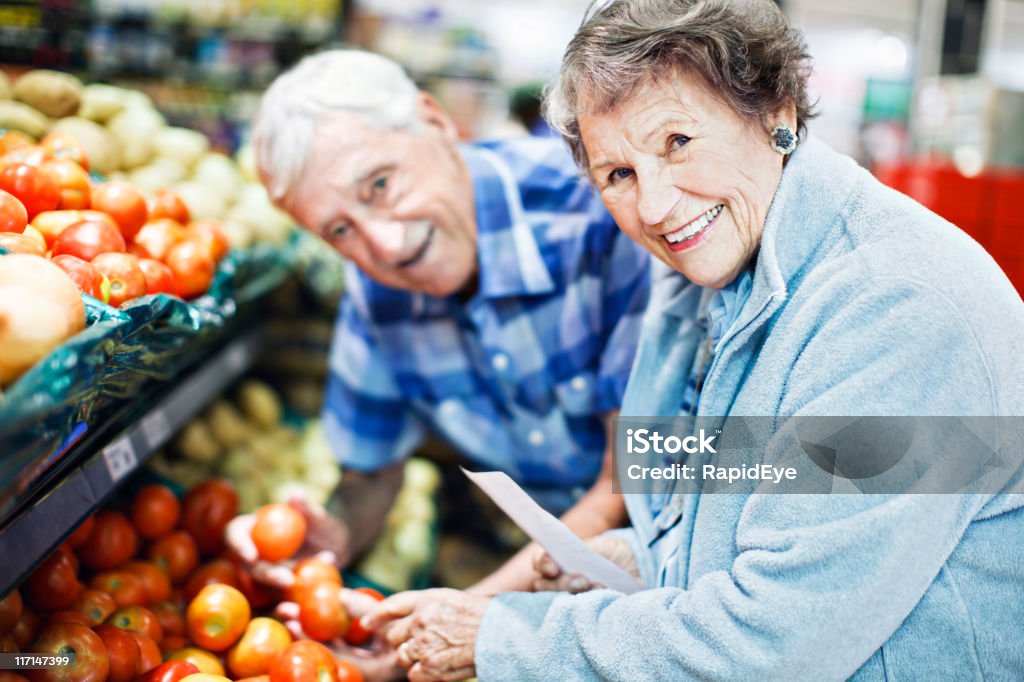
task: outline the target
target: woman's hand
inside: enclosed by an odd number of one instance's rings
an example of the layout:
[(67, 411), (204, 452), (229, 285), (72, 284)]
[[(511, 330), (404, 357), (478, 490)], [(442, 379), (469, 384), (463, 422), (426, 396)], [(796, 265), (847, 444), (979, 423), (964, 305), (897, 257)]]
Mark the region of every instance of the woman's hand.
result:
[[(565, 591), (575, 594), (604, 586), (589, 581), (583, 575), (564, 573), (561, 568), (547, 553), (541, 553), (534, 563), (534, 568), (539, 576), (533, 582), (533, 591)], [(584, 541), (592, 550), (605, 557), (629, 573), (639, 581), (640, 577), (635, 555), (626, 541), (610, 535), (599, 535)]]
[(253, 577), (260, 581), (281, 589), (288, 589), (294, 581), (291, 567), (297, 560), (314, 556), (320, 560), (333, 565), (343, 566), (347, 551), (349, 534), (346, 526), (339, 520), (330, 515), (324, 508), (309, 501), (302, 495), (296, 494), (289, 499), (288, 504), (304, 515), (307, 523), (307, 529), (305, 542), (293, 559), (282, 562), (270, 562), (260, 559), (257, 549), (251, 537), (252, 528), (255, 522), (255, 513), (238, 516), (228, 524), (225, 533), (228, 546), (235, 551), (242, 560), (250, 565)]
[(474, 647), (481, 620), (490, 598), (450, 589), (432, 589), (397, 594), (379, 603), (363, 620), (364, 627), (382, 632), (386, 641), (397, 650), (397, 662), (407, 668), (409, 680), (415, 682), (461, 680), (475, 676)]
[[(353, 665), (361, 672), (364, 682), (394, 682), (405, 679), (407, 671), (397, 662), (397, 653), (380, 634), (376, 634), (371, 641), (358, 647), (349, 645), (341, 637), (325, 643), (336, 657)], [(355, 590), (340, 587), (340, 598), (350, 618), (354, 622), (375, 608), (380, 602), (374, 598)], [(274, 615), (281, 620), (296, 640), (309, 638), (303, 631), (299, 620), (300, 614), (299, 603), (284, 601), (277, 605)]]

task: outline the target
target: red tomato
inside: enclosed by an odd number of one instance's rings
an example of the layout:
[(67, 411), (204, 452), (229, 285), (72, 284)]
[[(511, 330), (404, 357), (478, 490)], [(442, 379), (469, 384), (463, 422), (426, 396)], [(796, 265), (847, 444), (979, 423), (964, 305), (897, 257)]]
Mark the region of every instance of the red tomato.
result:
[(35, 142), (33, 138), (19, 130), (9, 129), (0, 131), (0, 154), (5, 154), (9, 151), (19, 148), (34, 145)]
[(156, 642), (151, 638), (141, 633), (134, 631), (128, 631), (136, 641), (139, 647), (140, 657), (138, 672), (142, 674), (154, 668), (160, 664), (162, 660), (162, 654)]
[(59, 211), (47, 211), (39, 214), (30, 222), (31, 226), (38, 230), (45, 240), (48, 248), (52, 248), (60, 234), (68, 227), (80, 221), (87, 220), (102, 222), (108, 224), (110, 228), (119, 233), (116, 223), (107, 215), (97, 211), (85, 210), (61, 210)]
[(109, 665), (108, 682), (129, 682), (135, 678), (138, 671), (140, 655), (138, 644), (131, 634), (119, 628), (106, 624), (95, 626), (94, 631), (103, 641), (106, 648)]
[(158, 643), (162, 640), (164, 634), (158, 618), (155, 613), (141, 606), (127, 606), (117, 610), (107, 619), (106, 623), (124, 630), (140, 633), (145, 635)]
[(85, 148), (80, 144), (78, 140), (68, 133), (57, 131), (48, 134), (40, 140), (39, 144), (46, 152), (49, 157), (55, 159), (64, 159), (72, 161), (85, 170), (89, 170), (88, 156)]
[(136, 493), (132, 503), (131, 512), (131, 518), (140, 536), (146, 539), (152, 539), (166, 534), (175, 528), (180, 518), (181, 510), (181, 504), (174, 492), (168, 487), (158, 484), (151, 484), (142, 488)]
[(150, 258), (164, 261), (171, 248), (185, 238), (186, 234), (185, 228), (177, 222), (168, 218), (159, 218), (148, 223), (135, 235), (134, 244), (143, 248)]
[(19, 589), (12, 589), (0, 602), (0, 633), (5, 633), (11, 630), (19, 620), (23, 609), (23, 603)]
[(147, 286), (146, 294), (152, 294), (163, 293), (171, 295), (177, 295), (177, 284), (174, 274), (168, 266), (160, 261), (146, 257), (139, 258), (139, 265), (145, 275)]
[(223, 229), (221, 222), (217, 220), (209, 219), (191, 223), (187, 225), (187, 238), (197, 242), (207, 247), (215, 261), (220, 261), (228, 252), (230, 248), (230, 243)]
[(194, 537), (201, 553), (210, 556), (218, 554), (224, 547), (224, 531), (228, 523), (238, 512), (238, 496), (233, 485), (228, 481), (220, 479), (212, 479), (193, 488), (183, 499), (182, 528)]
[(308, 682), (312, 680), (319, 682), (338, 682), (337, 665), (332, 652), (322, 644), (308, 640), (302, 640), (291, 644), (279, 655), (272, 660), (269, 671), (271, 682)]
[(19, 233), (23, 232), (28, 222), (28, 217), (26, 209), (21, 201), (7, 191), (0, 190), (0, 232), (8, 232)]
[(153, 604), (167, 600), (171, 595), (171, 585), (169, 577), (165, 571), (153, 562), (140, 560), (133, 560), (124, 564), (121, 569), (137, 576), (141, 581), (147, 596), (147, 604)]
[(283, 624), (271, 618), (259, 617), (250, 621), (242, 637), (230, 651), (227, 658), (228, 669), (235, 678), (265, 674), (269, 670), (270, 662), (276, 655), (285, 650), (292, 641), (292, 637)]
[(168, 661), (159, 665), (139, 678), (137, 682), (178, 682), (187, 676), (199, 672), (199, 667), (188, 661)]
[(363, 676), (360, 670), (353, 664), (343, 659), (337, 659), (336, 662), (338, 669), (338, 678), (339, 682), (364, 682)]
[(190, 603), (186, 612), (186, 620), (189, 636), (199, 646), (212, 651), (224, 651), (237, 641), (244, 631), (250, 619), (251, 613), (250, 607), (243, 594), (235, 588), (221, 584), (212, 584), (203, 588)]
[(54, 612), (50, 614), (47, 619), (47, 625), (59, 622), (75, 622), (91, 628), (93, 624), (88, 615), (76, 610), (69, 609)]
[(23, 608), (21, 616), (10, 632), (19, 648), (23, 650), (33, 641), (40, 627), (40, 618), (36, 613), (27, 608)]
[(189, 576), (184, 589), (185, 598), (190, 601), (205, 587), (212, 584), (222, 584), (237, 588), (239, 584), (237, 570), (234, 564), (226, 559), (221, 558), (212, 560), (198, 568)]
[(119, 607), (147, 604), (147, 596), (142, 580), (133, 573), (119, 569), (102, 571), (94, 576), (88, 585), (93, 589), (106, 592), (112, 596)]
[(251, 535), (261, 558), (270, 561), (278, 561), (291, 557), (302, 545), (305, 539), (307, 524), (304, 516), (288, 504), (278, 503), (263, 506), (256, 513)]
[(173, 602), (169, 601), (164, 601), (152, 605), (150, 609), (156, 617), (164, 634), (164, 638), (172, 636), (180, 636), (185, 634), (186, 629), (183, 609)]
[(39, 256), (45, 256), (46, 249), (34, 239), (22, 233), (6, 232), (0, 232), (0, 246), (8, 251), (15, 253)]
[(198, 668), (200, 672), (209, 674), (222, 675), (226, 672), (218, 657), (206, 650), (195, 647), (187, 647), (182, 649), (168, 653), (167, 660), (177, 660), (190, 662)]
[(148, 211), (145, 199), (141, 192), (133, 185), (124, 181), (113, 180), (105, 183), (97, 184), (92, 193), (92, 208), (108, 214), (116, 221), (125, 239), (130, 241), (148, 221)]
[(242, 565), (241, 560), (236, 558), (234, 560), (238, 576), (239, 588), (246, 597), (253, 609), (259, 610), (267, 608), (281, 602), (283, 597), (282, 591), (265, 583), (256, 580), (246, 566)]
[(164, 639), (161, 641), (160, 646), (161, 651), (166, 655), (166, 653), (188, 647), (190, 643), (186, 636), (180, 635), (165, 635)]
[[(72, 533), (68, 537), (67, 542), (71, 548), (76, 548), (84, 544), (87, 540), (93, 529), (95, 521), (94, 516), (90, 515), (84, 519)], [(53, 259), (55, 263), (58, 261)]]
[(126, 246), (124, 240), (119, 231), (108, 222), (92, 220), (82, 220), (63, 229), (54, 241), (53, 250), (53, 255), (70, 254), (90, 262), (100, 254), (112, 252), (126, 252)]
[(180, 295), (186, 299), (194, 298), (206, 292), (212, 283), (216, 268), (216, 263), (208, 247), (192, 240), (187, 239), (173, 246), (167, 254), (166, 262), (175, 275)]
[(59, 197), (57, 209), (89, 209), (91, 199), (91, 191), (88, 174), (75, 162), (69, 159), (53, 159), (43, 163), (41, 167), (43, 171), (47, 173), (58, 189)]
[(299, 561), (293, 568), (294, 581), (288, 592), (288, 596), (291, 601), (299, 601), (303, 593), (317, 584), (326, 582), (335, 584), (339, 588), (343, 586), (341, 575), (336, 567), (313, 557)]
[[(351, 621), (350, 626), (343, 636), (345, 642), (352, 645), (361, 645), (367, 642), (373, 636), (373, 632), (362, 627), (359, 620), (356, 619)], [(386, 598), (380, 592), (371, 588), (361, 587), (355, 590), (373, 597), (378, 601), (382, 601)]]
[(0, 159), (0, 166), (11, 164), (24, 164), (38, 168), (49, 158), (45, 149), (37, 145), (29, 145), (31, 146), (17, 148), (6, 153)]
[(95, 525), (87, 543), (80, 547), (78, 551), (79, 556), (85, 566), (95, 571), (110, 569), (128, 560), (134, 556), (138, 546), (138, 536), (127, 517), (120, 512), (109, 510), (102, 510), (95, 515)]
[(329, 582), (317, 583), (313, 588), (304, 591), (301, 597), (299, 619), (303, 632), (311, 638), (322, 641), (330, 641), (343, 635), (349, 626), (349, 618), (340, 598), (340, 588), (335, 584)]
[(156, 541), (150, 548), (148, 557), (167, 572), (173, 585), (181, 583), (195, 567), (198, 563), (199, 557), (199, 551), (195, 541), (190, 534), (184, 531), (174, 531)]
[(107, 277), (110, 283), (110, 291), (109, 304), (117, 308), (126, 302), (146, 294), (146, 278), (139, 264), (139, 260), (136, 256), (126, 253), (101, 253), (92, 259), (91, 263)]
[(117, 603), (113, 596), (104, 591), (92, 589), (85, 589), (80, 594), (72, 607), (84, 614), (89, 618), (91, 625), (96, 625), (103, 622), (118, 608)]
[(187, 206), (177, 193), (169, 189), (156, 189), (147, 202), (150, 222), (163, 218), (168, 218), (183, 225), (187, 224), (190, 219), (190, 214)]
[[(110, 285), (104, 274), (93, 265), (75, 256), (69, 255), (59, 255), (50, 259), (69, 275), (82, 292), (104, 302), (109, 301), (110, 293)], [(88, 538), (88, 532), (79, 535), (78, 545), (72, 544), (73, 547), (81, 544), (80, 537)], [(78, 531), (68, 539), (74, 539)], [(90, 526), (88, 531), (92, 531)]]
[[(0, 637), (0, 653), (20, 653), (20, 649), (14, 639), (13, 635), (9, 634), (2, 634)], [(4, 678), (0, 675), (0, 682), (3, 682)]]
[(58, 205), (60, 197), (58, 189), (48, 174), (40, 169), (30, 165), (19, 163), (13, 163), (0, 168), (0, 188), (8, 192), (18, 199), (24, 206), (27, 212), (27, 219), (31, 221), (36, 215), (44, 211), (54, 210)]
[(32, 682), (100, 682), (106, 679), (109, 668), (106, 650), (101, 637), (87, 627), (76, 623), (63, 622), (50, 625), (44, 628), (30, 647), (31, 652), (55, 656), (74, 652), (75, 659), (72, 665), (27, 671)]
[(72, 559), (67, 553), (59, 550), (52, 553), (28, 578), (22, 586), (23, 596), (33, 608), (44, 611), (53, 611), (67, 609), (74, 603), (82, 587), (77, 577)]

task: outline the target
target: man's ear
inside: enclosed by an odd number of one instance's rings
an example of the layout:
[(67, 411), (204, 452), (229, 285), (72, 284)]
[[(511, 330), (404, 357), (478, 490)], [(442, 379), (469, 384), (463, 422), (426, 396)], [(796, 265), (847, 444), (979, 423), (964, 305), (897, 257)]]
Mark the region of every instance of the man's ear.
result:
[(453, 120), (437, 99), (429, 93), (420, 90), (417, 100), (417, 113), (422, 124), (433, 127), (440, 132), (447, 142), (455, 144), (459, 141), (457, 128)]

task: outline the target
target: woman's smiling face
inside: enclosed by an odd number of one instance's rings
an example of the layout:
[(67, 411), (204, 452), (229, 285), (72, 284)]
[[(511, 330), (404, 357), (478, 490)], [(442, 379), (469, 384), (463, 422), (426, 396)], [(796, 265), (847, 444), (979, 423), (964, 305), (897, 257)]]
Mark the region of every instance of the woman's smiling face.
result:
[[(717, 288), (727, 285), (751, 262), (757, 251), (766, 216), (782, 173), (783, 157), (771, 148), (769, 134), (761, 126), (740, 117), (731, 107), (711, 94), (701, 81), (684, 75), (668, 75), (641, 86), (612, 110), (597, 114), (579, 114), (580, 135), (589, 159), (589, 173), (621, 230), (662, 261), (698, 285)], [(796, 129), (793, 107), (779, 114), (778, 121)]]

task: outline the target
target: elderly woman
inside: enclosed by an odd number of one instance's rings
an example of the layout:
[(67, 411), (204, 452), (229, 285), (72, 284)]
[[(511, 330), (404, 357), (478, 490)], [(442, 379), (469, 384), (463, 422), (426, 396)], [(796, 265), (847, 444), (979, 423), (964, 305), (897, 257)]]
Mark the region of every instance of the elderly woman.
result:
[[(857, 165), (807, 134), (809, 61), (802, 39), (770, 0), (612, 0), (589, 17), (573, 39), (547, 105), (549, 120), (564, 136), (620, 227), (661, 263), (622, 412), (633, 415), (1021, 415), (1024, 409), (1024, 303), (985, 252), (958, 229), (875, 180)], [(998, 489), (971, 495), (677, 495), (666, 505), (653, 495), (627, 496), (632, 528), (603, 535), (600, 550), (639, 575), (647, 589), (630, 595), (605, 590), (503, 594), (489, 599), (446, 590), (396, 595), (367, 617), (395, 644), (413, 679), (453, 679), (475, 673), (483, 680), (800, 679), (1019, 679), (1024, 677), (1024, 496), (1009, 494), (1023, 474), (1018, 463)]]

